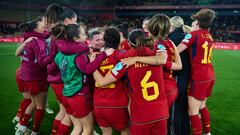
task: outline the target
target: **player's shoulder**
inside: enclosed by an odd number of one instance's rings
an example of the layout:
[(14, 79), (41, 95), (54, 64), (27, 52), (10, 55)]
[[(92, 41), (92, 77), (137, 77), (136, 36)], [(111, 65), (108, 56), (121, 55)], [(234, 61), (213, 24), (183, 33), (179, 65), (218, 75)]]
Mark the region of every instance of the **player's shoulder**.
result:
[(128, 50), (124, 55), (124, 58), (137, 56), (137, 52), (136, 49), (132, 49)]

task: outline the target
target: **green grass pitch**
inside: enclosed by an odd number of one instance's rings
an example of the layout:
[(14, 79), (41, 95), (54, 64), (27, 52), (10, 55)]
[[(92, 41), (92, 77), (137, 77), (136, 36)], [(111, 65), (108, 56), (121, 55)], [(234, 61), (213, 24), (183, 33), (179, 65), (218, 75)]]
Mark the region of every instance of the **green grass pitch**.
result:
[[(239, 127), (240, 123), (240, 73), (240, 51), (236, 51), (214, 50), (213, 55), (213, 62), (217, 79), (212, 95), (209, 99), (207, 104), (209, 108), (211, 116), (211, 120), (212, 132), (213, 135), (240, 135), (240, 129)], [(18, 93), (17, 88), (15, 81), (15, 70), (19, 65), (20, 59), (13, 55), (16, 48), (16, 44), (4, 43), (0, 43), (0, 101), (0, 135), (13, 135), (15, 131), (14, 128), (15, 125), (11, 122), (12, 119), (15, 115), (19, 105), (19, 101), (22, 99), (22, 95)], [(54, 109), (55, 113), (54, 115), (50, 115), (46, 113), (41, 127), (41, 134), (46, 135), (51, 135), (51, 126), (53, 119), (56, 114), (58, 107), (55, 97), (52, 90), (49, 90), (49, 102), (50, 106)]]

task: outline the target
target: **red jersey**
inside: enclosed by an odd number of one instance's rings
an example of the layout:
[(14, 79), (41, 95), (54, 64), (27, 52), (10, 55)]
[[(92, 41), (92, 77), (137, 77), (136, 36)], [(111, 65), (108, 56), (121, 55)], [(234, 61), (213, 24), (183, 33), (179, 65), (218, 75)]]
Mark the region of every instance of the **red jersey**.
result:
[(120, 50), (127, 50), (131, 49), (131, 45), (129, 43), (127, 39), (123, 41), (120, 43)]
[(167, 58), (166, 64), (164, 66), (164, 79), (174, 79), (172, 75), (172, 72), (174, 71), (171, 70), (172, 64), (173, 61), (174, 63), (175, 55), (174, 47), (171, 41), (169, 40), (160, 40), (162, 41), (158, 41), (154, 43), (154, 50), (156, 50), (157, 51), (159, 47), (157, 46), (161, 45), (165, 47), (166, 48)]
[[(143, 123), (152, 122), (168, 118), (169, 114), (168, 113), (168, 108), (167, 101), (165, 95), (162, 71), (162, 68), (159, 66), (153, 66), (145, 64), (140, 63), (136, 63), (136, 64), (131, 66), (127, 69), (123, 67), (121, 63), (118, 63), (111, 72), (111, 73), (116, 79), (120, 79), (126, 72), (129, 81), (130, 91), (131, 89), (130, 96), (130, 111), (131, 121), (134, 123)], [(136, 49), (132, 49), (127, 52), (125, 56), (128, 57), (138, 56), (138, 51), (137, 53)], [(148, 55), (153, 54), (150, 49), (146, 48), (142, 48), (141, 52), (146, 54), (144, 55), (146, 56), (148, 52)]]
[(154, 43), (154, 50), (156, 51), (160, 48), (162, 48), (158, 46), (164, 46), (166, 50), (167, 55), (167, 59), (166, 63), (163, 68), (163, 76), (165, 81), (166, 79), (166, 81), (165, 86), (166, 84), (167, 83), (168, 83), (167, 86), (169, 87), (167, 87), (165, 92), (168, 93), (173, 91), (171, 90), (177, 90), (177, 84), (175, 79), (172, 74), (173, 74), (173, 71), (171, 69), (173, 61), (174, 63), (175, 56), (175, 52), (173, 43), (168, 39), (169, 40), (159, 40)]
[(211, 61), (212, 59), (213, 39), (211, 35), (208, 30), (204, 30), (202, 29), (200, 30), (191, 32), (191, 33), (186, 35), (182, 42), (182, 44), (185, 44), (188, 48), (190, 54), (191, 60), (191, 72), (192, 80), (197, 81), (205, 81), (215, 79), (214, 70)]
[[(94, 92), (94, 105), (100, 107), (127, 107), (128, 103), (128, 95), (127, 90), (125, 84), (123, 80), (118, 80), (117, 82), (110, 84), (104, 87), (98, 87), (96, 83), (95, 85)], [(114, 52), (103, 61), (98, 69), (102, 76), (104, 76), (109, 72), (110, 72), (113, 67), (120, 61), (119, 56), (119, 51), (115, 50)]]

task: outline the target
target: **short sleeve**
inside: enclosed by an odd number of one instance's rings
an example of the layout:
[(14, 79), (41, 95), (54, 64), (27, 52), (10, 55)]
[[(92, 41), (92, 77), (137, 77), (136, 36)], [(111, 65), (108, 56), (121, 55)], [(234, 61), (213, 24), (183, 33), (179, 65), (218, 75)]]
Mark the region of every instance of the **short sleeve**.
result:
[(187, 33), (182, 41), (182, 44), (186, 45), (187, 47), (191, 46), (194, 42), (195, 38), (195, 34), (193, 33), (189, 33), (188, 35)]
[(172, 65), (172, 61), (167, 61), (165, 65), (164, 64), (164, 68), (168, 69), (169, 71), (171, 69)]
[(117, 63), (113, 69), (112, 69), (110, 73), (112, 74), (114, 78), (118, 80), (123, 77), (126, 71), (126, 69), (120, 61), (119, 63)]
[(156, 49), (156, 53), (163, 52), (167, 52), (166, 49), (166, 47), (162, 44), (158, 43), (160, 44), (157, 44)]

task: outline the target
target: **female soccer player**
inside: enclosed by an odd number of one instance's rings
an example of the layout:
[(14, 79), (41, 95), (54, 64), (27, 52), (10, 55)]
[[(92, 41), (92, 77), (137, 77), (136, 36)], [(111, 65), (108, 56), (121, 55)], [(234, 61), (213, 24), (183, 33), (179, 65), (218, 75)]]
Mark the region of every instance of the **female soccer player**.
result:
[[(20, 69), (19, 67), (16, 71), (16, 82), (18, 87), (18, 91), (23, 94), (23, 99), (20, 103), (20, 105), (18, 111), (16, 115), (13, 119), (12, 122), (14, 123), (18, 123), (22, 117), (23, 117), (24, 114), (26, 109), (31, 103), (31, 99), (29, 93), (26, 92), (24, 86), (24, 81), (20, 79)], [(21, 54), (20, 55), (19, 50), (21, 50), (21, 53), (24, 49), (24, 48), (28, 42), (32, 41), (33, 39), (33, 37), (29, 37), (25, 38), (23, 43), (18, 47), (15, 53), (15, 55), (19, 57)], [(17, 131), (17, 129), (19, 125), (20, 124), (17, 124), (15, 128), (16, 128)], [(23, 45), (24, 47), (22, 47)], [(20, 47), (21, 49), (19, 49)]]
[[(203, 123), (205, 135), (210, 135), (210, 117), (209, 112), (206, 106), (207, 96), (208, 98), (211, 94), (215, 80), (215, 76), (213, 67), (211, 62), (212, 56), (213, 43), (213, 39), (209, 31), (209, 29), (215, 17), (215, 12), (209, 9), (202, 9), (190, 17), (195, 21), (192, 22), (192, 26), (193, 32), (186, 35), (182, 42), (177, 48), (179, 52), (183, 52), (184, 50), (188, 48), (189, 53), (191, 60), (191, 77), (190, 86), (188, 94), (188, 100), (189, 112), (192, 130), (193, 135), (202, 135), (202, 125)], [(201, 119), (199, 116), (199, 111), (201, 115)], [(202, 119), (202, 123), (201, 122)]]
[(54, 26), (60, 24), (58, 23), (62, 23), (65, 25), (72, 24), (76, 24), (77, 16), (75, 12), (71, 9), (63, 7), (58, 6), (60, 5), (53, 4), (49, 6), (48, 7), (46, 13), (47, 28), (51, 31), (52, 34), (50, 38), (49, 53), (50, 51), (51, 62), (48, 66), (48, 77), (47, 79), (50, 84), (50, 85), (54, 91), (58, 101), (60, 110), (59, 111), (56, 116), (53, 122), (52, 133), (52, 135), (61, 134), (68, 134), (71, 125), (71, 121), (68, 115), (66, 115), (66, 111), (63, 105), (62, 96), (62, 90), (64, 86), (61, 79), (60, 72), (58, 69), (56, 69), (52, 71), (51, 69), (51, 65), (54, 64), (54, 60), (53, 60), (58, 51), (58, 48), (56, 43), (56, 39), (64, 39), (64, 37), (59, 37), (62, 36), (57, 34), (59, 33), (58, 29), (54, 29)]
[(60, 71), (62, 80), (64, 84), (63, 93), (63, 104), (65, 108), (67, 113), (70, 117), (72, 122), (73, 122), (74, 128), (71, 134), (78, 134), (82, 133), (82, 135), (90, 135), (92, 131), (93, 125), (93, 121), (91, 104), (91, 100), (88, 82), (88, 78), (87, 74), (90, 74), (94, 72), (100, 64), (102, 60), (106, 58), (107, 56), (105, 52), (101, 53), (95, 60), (90, 63), (87, 56), (88, 50), (77, 50), (79, 52), (72, 54), (68, 52), (63, 54), (62, 49), (65, 49), (63, 45), (67, 42), (73, 42), (80, 45), (85, 42), (86, 38), (85, 31), (82, 27), (76, 24), (70, 24), (66, 26), (62, 25), (55, 25), (59, 30), (58, 35), (66, 38), (63, 40), (56, 41), (59, 51), (55, 57), (54, 60)]
[(130, 42), (129, 44), (127, 37), (128, 39), (128, 27), (129, 27), (127, 22), (123, 22), (123, 23), (118, 25), (117, 27), (119, 31), (120, 35), (120, 41), (119, 50), (127, 50), (131, 49), (131, 47)]
[[(137, 63), (127, 68), (122, 65), (122, 63), (118, 63), (111, 71), (111, 72), (104, 77), (97, 71), (94, 72), (94, 78), (96, 79), (96, 83), (101, 86), (105, 86), (118, 80), (119, 80), (126, 74), (128, 78), (130, 90), (131, 90), (129, 94), (130, 98), (130, 114), (131, 122), (130, 129), (131, 135), (160, 135), (167, 134), (167, 128), (168, 108), (167, 101), (165, 95), (164, 89), (163, 74), (161, 66), (154, 66), (137, 62)], [(159, 63), (154, 51), (153, 51), (146, 46), (151, 47), (153, 43), (151, 39), (144, 38), (144, 33), (140, 30), (135, 30), (129, 33), (129, 41), (134, 49), (130, 49), (126, 54), (125, 57), (144, 56), (152, 57), (156, 61), (156, 65)], [(158, 52), (161, 52), (161, 47)]]
[[(170, 23), (169, 18), (165, 15), (161, 14), (157, 14), (150, 19), (148, 23), (148, 27), (149, 33), (154, 39), (154, 50), (158, 51), (162, 50), (166, 51), (167, 55), (167, 61), (165, 65), (164, 63), (163, 71), (165, 87), (165, 93), (168, 100), (168, 103), (169, 109), (175, 100), (177, 96), (177, 86), (176, 81), (173, 77), (172, 74), (173, 70), (180, 70), (182, 67), (181, 60), (178, 52), (176, 51), (174, 43), (168, 39), (167, 35), (169, 32), (170, 27)], [(136, 58), (130, 58), (124, 59), (122, 60), (123, 64), (128, 66), (133, 64), (139, 61), (144, 58), (134, 57)], [(144, 59), (148, 62), (142, 62), (147, 64), (151, 64), (152, 65), (157, 63), (155, 61), (151, 62), (151, 58), (145, 57)]]
[[(121, 135), (128, 135), (127, 126), (128, 126), (129, 118), (127, 109), (128, 103), (128, 98), (127, 91), (124, 80), (120, 80), (116, 82), (108, 85), (104, 87), (99, 87), (96, 83), (94, 91), (94, 113), (96, 120), (103, 132), (103, 135), (112, 135), (113, 129), (115, 129), (121, 132)], [(103, 37), (105, 44), (104, 48), (105, 47), (106, 49), (110, 48), (114, 49), (113, 53), (104, 60), (102, 62), (98, 70), (101, 74), (101, 75), (105, 76), (120, 60), (120, 53), (121, 53), (118, 49), (120, 41), (120, 36), (119, 32), (116, 28), (110, 27), (106, 29)]]
[(167, 36), (169, 32), (170, 27), (170, 23), (169, 19), (166, 15), (160, 14), (158, 14), (153, 17), (150, 20), (148, 24), (148, 28), (151, 36), (153, 36), (155, 41), (154, 44), (154, 48), (156, 49), (161, 45), (162, 45), (166, 48), (167, 54), (167, 61), (163, 68), (165, 89), (165, 93), (167, 97), (168, 101), (168, 104), (169, 108), (170, 108), (177, 97), (178, 92), (177, 87), (176, 81), (172, 74), (173, 72), (173, 70), (180, 70), (182, 67), (181, 60), (178, 52), (176, 52), (174, 43), (170, 40), (169, 40)]
[(43, 117), (45, 106), (45, 99), (47, 90), (47, 86), (46, 77), (47, 77), (46, 64), (45, 58), (47, 55), (46, 48), (47, 46), (45, 40), (47, 38), (43, 31), (43, 27), (45, 26), (45, 21), (44, 17), (40, 17), (36, 19), (36, 20), (22, 24), (20, 28), (22, 31), (29, 32), (24, 34), (25, 37), (37, 37), (37, 39), (35, 39), (28, 43), (27, 44), (24, 50), (22, 56), (21, 54), (22, 62), (20, 68), (20, 77), (24, 82), (26, 91), (30, 93), (32, 102), (31, 103), (26, 110), (24, 115), (22, 119), (20, 121), (20, 125), (15, 133), (16, 135), (26, 133), (27, 129), (28, 122), (31, 117), (31, 113), (35, 111), (34, 116), (34, 120), (32, 132), (31, 134), (34, 135), (38, 133), (39, 132), (39, 128)]

